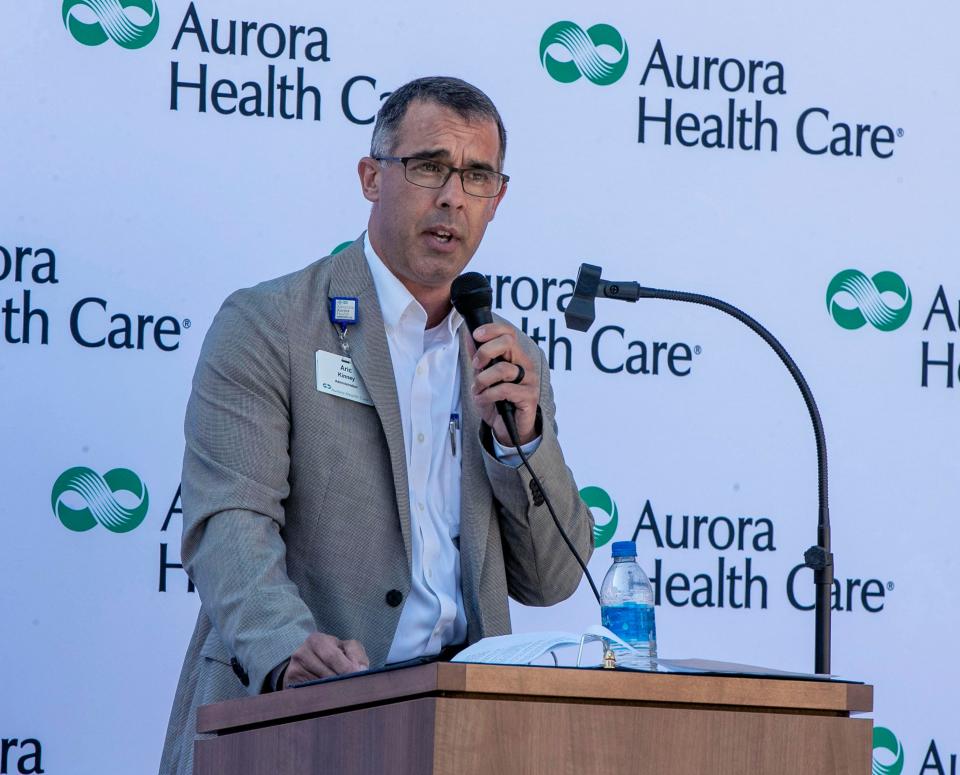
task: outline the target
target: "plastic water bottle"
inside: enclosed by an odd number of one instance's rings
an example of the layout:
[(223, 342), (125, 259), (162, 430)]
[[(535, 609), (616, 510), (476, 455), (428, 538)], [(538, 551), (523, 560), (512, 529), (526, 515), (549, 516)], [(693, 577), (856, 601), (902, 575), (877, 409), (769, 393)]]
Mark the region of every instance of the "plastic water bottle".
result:
[(646, 574), (636, 561), (636, 544), (632, 541), (619, 541), (612, 545), (613, 562), (604, 579), (601, 590), (601, 602), (602, 624), (636, 649), (637, 653), (632, 653), (615, 644), (611, 643), (618, 665), (647, 670), (656, 670), (656, 637), (654, 595), (652, 587)]

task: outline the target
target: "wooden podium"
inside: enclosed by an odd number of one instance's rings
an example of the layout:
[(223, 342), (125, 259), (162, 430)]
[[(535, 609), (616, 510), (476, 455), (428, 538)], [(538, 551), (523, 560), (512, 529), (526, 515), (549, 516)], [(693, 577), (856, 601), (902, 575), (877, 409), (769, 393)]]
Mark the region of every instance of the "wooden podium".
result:
[(872, 711), (872, 687), (860, 684), (799, 680), (444, 663), (433, 663), (200, 707), (197, 731), (217, 736), (196, 742), (195, 775), (298, 775), (328, 773), (340, 775), (498, 775), (656, 773), (793, 774), (868, 775), (871, 769), (872, 719), (852, 719), (849, 714)]

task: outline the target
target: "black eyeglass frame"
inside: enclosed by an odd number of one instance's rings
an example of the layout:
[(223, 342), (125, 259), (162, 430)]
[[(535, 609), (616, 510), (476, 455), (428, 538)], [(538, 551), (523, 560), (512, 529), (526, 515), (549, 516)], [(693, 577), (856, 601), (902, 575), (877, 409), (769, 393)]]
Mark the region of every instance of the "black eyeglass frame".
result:
[[(403, 164), (405, 179), (413, 185), (430, 189), (441, 189), (446, 185), (453, 173), (457, 173), (460, 178), (462, 188), (466, 194), (480, 198), (494, 198), (501, 193), (504, 185), (510, 180), (510, 176), (500, 172), (476, 167), (462, 168), (457, 168), (443, 162), (427, 158), (415, 156), (398, 157), (394, 156), (371, 157), (380, 162), (397, 162)], [(439, 186), (430, 186), (410, 180), (407, 174), (407, 163), (412, 160), (430, 162), (447, 168), (448, 172)], [(463, 176), (465, 172), (478, 172), (479, 171), (500, 177), (500, 185), (494, 194), (487, 195), (477, 194), (467, 190)]]

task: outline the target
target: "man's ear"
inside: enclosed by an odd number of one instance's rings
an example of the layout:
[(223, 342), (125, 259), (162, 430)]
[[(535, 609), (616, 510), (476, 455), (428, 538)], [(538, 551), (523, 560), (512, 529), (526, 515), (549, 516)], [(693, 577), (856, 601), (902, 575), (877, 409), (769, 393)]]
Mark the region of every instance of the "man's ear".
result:
[(381, 164), (371, 157), (362, 157), (358, 163), (358, 173), (361, 185), (361, 190), (364, 197), (371, 202), (375, 202), (379, 200), (379, 191), (381, 176)]

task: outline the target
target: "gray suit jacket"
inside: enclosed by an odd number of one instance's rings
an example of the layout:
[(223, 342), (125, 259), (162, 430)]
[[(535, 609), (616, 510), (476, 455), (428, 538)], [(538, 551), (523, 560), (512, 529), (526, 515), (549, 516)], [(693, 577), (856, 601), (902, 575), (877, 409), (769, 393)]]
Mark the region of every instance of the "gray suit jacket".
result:
[[(260, 692), (268, 675), (316, 630), (363, 643), (373, 668), (384, 665), (400, 616), (395, 589), (406, 599), (411, 583), (410, 513), (404, 445), (395, 380), (379, 304), (360, 240), (344, 251), (290, 275), (230, 295), (217, 315), (202, 347), (185, 420), (186, 445), (182, 482), (183, 524), (182, 560), (203, 601), (177, 687), (160, 768), (161, 775), (191, 773), (197, 706)], [(500, 464), (481, 445), (482, 425), (469, 391), (473, 370), (461, 346), (463, 437), (461, 497), (461, 585), (470, 642), (511, 631), (507, 595), (527, 605), (551, 605), (573, 594), (582, 574), (558, 533), (545, 506), (534, 504), (527, 472)], [(526, 337), (521, 338), (531, 358), (540, 361), (542, 442), (530, 459), (579, 553), (587, 560), (592, 550), (592, 520), (557, 444), (552, 391), (541, 351)], [(360, 320), (349, 332), (353, 361), (375, 405), (370, 407), (316, 390), (315, 351), (340, 352), (337, 334), (327, 315), (329, 297), (358, 296)]]

